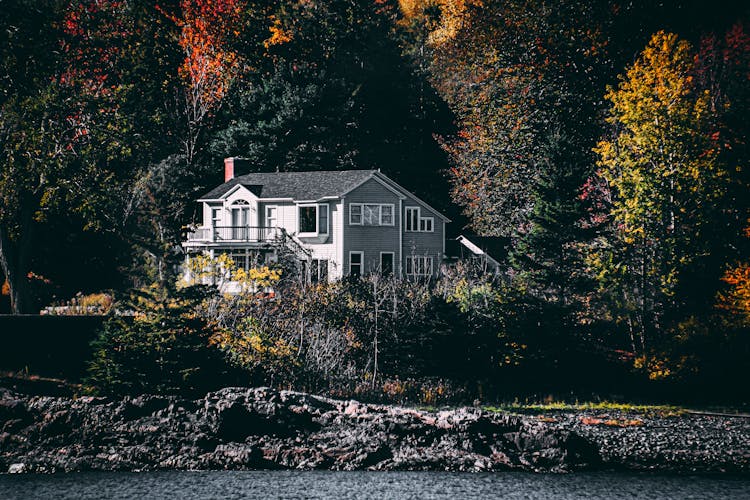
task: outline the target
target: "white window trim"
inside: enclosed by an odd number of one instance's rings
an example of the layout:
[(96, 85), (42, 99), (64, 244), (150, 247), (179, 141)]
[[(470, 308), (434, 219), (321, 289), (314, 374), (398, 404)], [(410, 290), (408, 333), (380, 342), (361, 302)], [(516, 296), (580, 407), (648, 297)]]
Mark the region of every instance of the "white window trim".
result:
[[(395, 204), (383, 203), (349, 203), (349, 225), (360, 226), (365, 226), (364, 221), (364, 206), (369, 205), (375, 205), (379, 207), (379, 217), (377, 225), (367, 225), (370, 226), (381, 226), (390, 227), (395, 226)], [(391, 207), (391, 223), (387, 224), (383, 224), (383, 207)], [(352, 222), (352, 206), (360, 207), (360, 223)]]
[(278, 224), (278, 215), (279, 211), (277, 205), (266, 205), (265, 208), (265, 216), (264, 223), (267, 228), (269, 219), (271, 219), (270, 214), (271, 210), (275, 210), (275, 216), (273, 217), (276, 221), (276, 224)]
[(362, 276), (364, 275), (364, 251), (350, 251), (349, 254), (349, 263), (348, 261), (349, 267), (349, 274), (351, 277), (352, 273), (352, 255), (355, 254), (359, 254), (360, 256), (360, 261), (359, 265), (360, 267), (360, 271), (359, 275)]
[[(316, 236), (318, 233), (318, 215), (317, 204), (298, 204), (297, 207), (297, 228), (298, 236)], [(314, 206), (315, 210), (315, 218), (314, 216), (315, 224), (315, 232), (301, 232), (301, 224), (300, 209), (305, 208), (309, 208)]]
[[(405, 272), (407, 276), (432, 276), (434, 273), (434, 260), (433, 256), (425, 255), (422, 256), (418, 255), (415, 255), (406, 257), (407, 263), (405, 266)], [(416, 264), (418, 259), (421, 260), (423, 259), (427, 262), (429, 262), (429, 269), (427, 273), (415, 273), (417, 266)], [(411, 272), (409, 272), (409, 261), (411, 264)]]
[[(328, 235), (331, 224), (331, 212), (328, 204), (307, 203), (297, 204), (297, 235), (301, 237), (314, 237), (320, 235)], [(302, 232), (300, 225), (301, 221), (300, 214), (300, 208), (308, 208), (315, 207), (315, 232)], [(327, 214), (328, 226), (325, 232), (321, 232), (319, 227), (320, 219), (320, 212), (321, 208), (325, 208)]]
[[(434, 232), (434, 217), (428, 216), (423, 217), (421, 213), (421, 207), (417, 206), (407, 206), (404, 210), (404, 216), (406, 223), (404, 226), (404, 232)], [(411, 219), (408, 215), (410, 211), (417, 211), (417, 227), (409, 229), (407, 227)], [(426, 226), (427, 221), (429, 221), (430, 229), (421, 230), (421, 226), (424, 220)]]
[(383, 259), (383, 255), (389, 254), (392, 256), (391, 263), (391, 268), (390, 273), (391, 275), (395, 274), (396, 270), (395, 256), (395, 252), (389, 251), (384, 251), (386, 252), (381, 251), (380, 253), (379, 268), (381, 275), (383, 272), (383, 267), (382, 269)]
[[(363, 220), (362, 205), (364, 204), (358, 203), (350, 203), (349, 206), (349, 225), (353, 225), (362, 226), (363, 224)], [(353, 205), (360, 208), (360, 215), (359, 213), (360, 220), (358, 223), (352, 221), (352, 209)]]
[[(419, 220), (421, 213), (420, 207), (414, 206), (406, 206), (404, 209), (405, 222), (404, 229), (405, 232), (418, 232)], [(412, 228), (408, 229), (411, 222), (412, 217), (410, 215), (411, 211), (416, 211), (417, 215), (417, 229)]]
[[(330, 208), (328, 204), (318, 204), (316, 212), (316, 225), (317, 233), (320, 234), (325, 235), (329, 234), (330, 230), (331, 222), (330, 215)], [(325, 209), (326, 213), (326, 222), (327, 222), (326, 226), (325, 231), (321, 231), (319, 225), (320, 227), (320, 219), (321, 209)]]
[(222, 207), (218, 207), (209, 206), (210, 216), (211, 221), (210, 222), (210, 227), (214, 228), (220, 226), (223, 218), (222, 215)]

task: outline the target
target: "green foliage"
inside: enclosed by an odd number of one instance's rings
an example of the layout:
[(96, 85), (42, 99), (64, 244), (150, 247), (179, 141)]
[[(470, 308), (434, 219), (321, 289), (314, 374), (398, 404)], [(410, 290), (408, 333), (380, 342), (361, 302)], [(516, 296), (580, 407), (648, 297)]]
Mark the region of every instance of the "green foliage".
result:
[[(133, 292), (129, 300), (118, 306), (121, 314), (110, 317), (105, 323), (98, 339), (93, 342), (93, 358), (89, 365), (88, 374), (85, 384), (90, 393), (118, 395), (152, 393), (196, 396), (231, 384), (235, 375), (227, 365), (220, 350), (210, 347), (212, 337), (220, 331), (197, 312), (212, 292), (202, 287), (191, 287), (173, 292), (154, 286)], [(122, 315), (123, 310), (132, 312), (133, 316)]]
[(274, 13), (273, 37), (266, 41), (268, 54), (257, 73), (247, 77), (228, 98), (224, 109), (225, 123), (215, 130), (211, 144), (214, 159), (237, 155), (249, 158), (254, 170), (281, 171), (358, 168), (382, 168), (385, 173), (404, 181), (419, 180), (421, 194), (434, 198), (433, 187), (437, 184), (446, 189), (441, 176), (433, 174), (446, 163), (431, 134), (444, 127), (436, 122), (448, 117), (438, 97), (420, 73), (402, 56), (394, 23), (395, 15), (394, 4), (390, 2), (355, 2), (348, 0), (335, 0), (323, 2), (279, 2)]

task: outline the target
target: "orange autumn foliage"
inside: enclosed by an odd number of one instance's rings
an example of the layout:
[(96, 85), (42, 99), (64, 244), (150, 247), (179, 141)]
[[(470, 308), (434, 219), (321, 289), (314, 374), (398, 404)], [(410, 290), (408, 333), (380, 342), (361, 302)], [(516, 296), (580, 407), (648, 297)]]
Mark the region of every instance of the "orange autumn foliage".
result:
[(79, 2), (73, 2), (66, 11), (62, 24), (63, 38), (60, 43), (69, 63), (59, 78), (63, 84), (78, 86), (79, 91), (90, 96), (108, 97), (114, 94), (120, 75), (117, 68), (118, 60), (121, 56), (120, 47), (127, 38), (134, 36), (133, 27), (126, 22), (122, 14), (127, 8), (126, 3), (120, 0), (90, 0)]
[(263, 42), (265, 48), (267, 49), (275, 45), (280, 45), (288, 42), (292, 40), (292, 34), (284, 29), (283, 28), (281, 20), (272, 15), (273, 24), (269, 29), (271, 36)]
[(484, 4), (482, 0), (399, 0), (398, 3), (402, 14), (406, 20), (423, 15), (428, 8), (437, 7), (440, 9), (440, 22), (435, 28), (429, 36), (429, 43), (439, 45), (454, 38), (457, 33), (464, 25), (467, 20), (467, 11), (472, 7), (480, 7)]
[[(750, 263), (742, 263), (737, 266), (726, 271), (721, 280), (730, 286), (727, 291), (719, 294), (717, 307), (740, 316), (745, 320), (750, 321)], [(744, 230), (744, 235), (750, 238), (750, 219)]]
[(745, 319), (750, 320), (750, 264), (744, 263), (732, 269), (728, 270), (721, 279), (731, 287), (727, 292), (720, 294), (718, 307), (729, 311), (735, 314), (743, 316)]
[(247, 4), (242, 0), (182, 0), (180, 4), (182, 17), (169, 16), (181, 29), (179, 44), (186, 56), (178, 72), (186, 83), (196, 119), (210, 113), (225, 96), (234, 77), (238, 74), (241, 64), (240, 56), (229, 47), (231, 38), (240, 35), (238, 31)]

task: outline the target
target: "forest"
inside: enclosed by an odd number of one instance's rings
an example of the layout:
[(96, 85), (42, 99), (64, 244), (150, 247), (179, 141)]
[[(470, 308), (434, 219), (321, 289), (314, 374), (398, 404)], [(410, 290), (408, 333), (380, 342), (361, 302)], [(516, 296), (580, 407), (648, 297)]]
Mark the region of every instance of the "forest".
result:
[[(409, 398), (426, 402), (574, 391), (685, 397), (747, 398), (750, 363), (750, 121), (750, 8), (737, 2), (687, 0), (584, 2), (563, 0), (0, 0), (0, 271), (2, 312), (33, 313), (81, 294), (107, 294), (136, 314), (131, 320), (112, 314), (96, 342), (88, 378), (92, 392), (199, 391), (230, 381), (261, 383), (332, 393)], [(241, 278), (285, 290), (274, 303), (255, 296), (227, 298), (198, 286), (177, 286), (184, 228), (198, 217), (195, 198), (220, 182), (223, 157), (246, 157), (255, 171), (379, 169), (454, 219), (448, 232), (505, 237), (509, 243), (502, 276), (494, 277), (462, 264), (437, 280), (416, 283), (375, 277), (306, 287), (294, 281), (288, 269), (258, 269)]]

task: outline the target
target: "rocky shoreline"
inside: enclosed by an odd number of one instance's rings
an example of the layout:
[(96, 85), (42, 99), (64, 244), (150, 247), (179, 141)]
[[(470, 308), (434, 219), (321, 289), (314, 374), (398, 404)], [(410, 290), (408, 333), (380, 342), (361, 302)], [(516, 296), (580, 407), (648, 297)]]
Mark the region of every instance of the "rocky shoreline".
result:
[(521, 470), (541, 472), (566, 472), (590, 469), (652, 470), (697, 473), (750, 473), (750, 421), (743, 419), (692, 416), (644, 417), (640, 415), (567, 412), (538, 416), (489, 412), (474, 407), (432, 412), (384, 405), (373, 405), (263, 388), (226, 388), (196, 400), (157, 396), (143, 396), (121, 399), (26, 396), (0, 389), (0, 472), (137, 471), (172, 469), (294, 469), (480, 471)]

